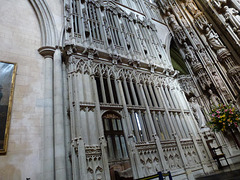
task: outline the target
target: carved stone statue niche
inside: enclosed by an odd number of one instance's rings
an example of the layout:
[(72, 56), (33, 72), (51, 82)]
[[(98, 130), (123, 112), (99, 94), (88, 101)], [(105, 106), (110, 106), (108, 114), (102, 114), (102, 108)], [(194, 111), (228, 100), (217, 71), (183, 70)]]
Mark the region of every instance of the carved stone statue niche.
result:
[(208, 91), (210, 95), (209, 99), (210, 101), (210, 105), (211, 107), (218, 106), (219, 106), (219, 105), (221, 102), (220, 98), (216, 95), (213, 93), (211, 89), (208, 90), (210, 91)]
[(219, 77), (215, 71), (212, 72), (212, 73), (214, 80), (215, 80), (218, 87), (216, 88), (219, 88), (222, 92), (226, 92), (226, 87), (224, 83), (220, 77)]
[(232, 8), (227, 7), (229, 6), (224, 6), (224, 10), (225, 10), (224, 16), (226, 20), (226, 22), (229, 22), (231, 26), (238, 36), (240, 37), (240, 16), (238, 15), (239, 13), (236, 9)]
[(185, 42), (186, 36), (182, 28), (177, 21), (175, 15), (168, 11), (167, 13), (168, 19), (167, 17), (168, 23), (175, 34), (176, 38), (178, 39), (179, 43), (182, 43), (184, 40)]
[(224, 53), (225, 54), (229, 54), (229, 52), (226, 48), (222, 43), (220, 39), (219, 38), (219, 37), (215, 31), (214, 33), (214, 30), (209, 27), (206, 28), (206, 33), (205, 35), (209, 44), (213, 50), (218, 54), (216, 55), (220, 55)]
[(201, 45), (198, 39), (197, 38), (197, 37), (192, 31), (188, 33), (190, 34), (190, 35), (198, 50), (202, 49), (201, 48)]
[(193, 15), (191, 16), (195, 16), (199, 11), (199, 10), (194, 1), (192, 0), (187, 0), (186, 4), (187, 10)]
[(206, 123), (205, 118), (202, 112), (202, 108), (198, 103), (195, 97), (191, 97), (189, 101), (190, 101), (190, 105), (193, 111), (193, 114), (196, 119), (198, 123), (198, 125), (201, 129), (202, 128), (206, 127)]
[(186, 56), (186, 59), (192, 64), (190, 65), (194, 65), (199, 62), (195, 54), (194, 48), (191, 46), (189, 46), (185, 41), (184, 44)]
[(207, 65), (210, 65), (211, 63), (210, 59), (205, 50), (206, 49), (201, 48), (203, 49), (200, 49), (200, 52), (201, 56)]

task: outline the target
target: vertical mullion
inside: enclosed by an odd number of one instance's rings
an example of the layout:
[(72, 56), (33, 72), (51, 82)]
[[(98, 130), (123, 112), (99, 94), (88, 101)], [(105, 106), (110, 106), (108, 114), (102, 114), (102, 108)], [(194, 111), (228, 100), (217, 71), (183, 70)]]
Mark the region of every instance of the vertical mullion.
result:
[(115, 104), (114, 103), (114, 98), (112, 88), (110, 76), (108, 76), (107, 79), (108, 88), (109, 90), (111, 103)]
[(152, 113), (152, 117), (157, 133), (158, 137), (162, 140), (164, 139), (161, 137), (161, 132), (163, 131), (161, 131), (157, 121), (156, 118), (156, 114), (154, 110)]
[(131, 110), (131, 114), (133, 126), (134, 126), (135, 134), (137, 141), (138, 142), (142, 141), (141, 140), (139, 134), (139, 129), (137, 124), (136, 121), (135, 115), (133, 110)]
[(129, 93), (127, 83), (125, 78), (124, 76), (123, 83), (126, 94), (129, 106), (130, 105), (132, 105)]
[(104, 85), (103, 79), (103, 75), (101, 73), (100, 78), (101, 92), (102, 92), (103, 102), (106, 103), (107, 102), (106, 97)]
[(145, 129), (144, 122), (143, 124), (143, 119), (141, 113), (140, 109), (139, 111), (138, 109), (138, 115), (140, 124), (142, 128), (143, 140), (145, 141), (149, 141), (147, 139), (147, 135)]
[(158, 123), (161, 130), (162, 128), (163, 135), (166, 140), (168, 136), (169, 138), (168, 132), (168, 128), (167, 128), (161, 113), (160, 110), (157, 114), (158, 118)]
[(93, 17), (94, 15), (95, 26), (96, 36), (97, 38), (95, 39), (100, 40), (102, 39), (100, 39), (99, 30), (99, 24), (97, 15), (98, 7), (97, 9), (94, 5), (94, 10), (93, 13), (94, 11)]
[(148, 105), (151, 106), (153, 106), (152, 103), (148, 90), (145, 82), (144, 82), (143, 86), (146, 97), (147, 101), (148, 101)]

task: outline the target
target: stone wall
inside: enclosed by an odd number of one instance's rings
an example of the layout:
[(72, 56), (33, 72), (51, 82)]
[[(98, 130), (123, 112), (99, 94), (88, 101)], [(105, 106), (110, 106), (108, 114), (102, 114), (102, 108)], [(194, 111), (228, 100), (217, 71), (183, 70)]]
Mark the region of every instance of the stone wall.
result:
[(14, 93), (13, 105), (7, 154), (5, 155), (0, 155), (0, 180), (16, 180), (25, 179), (28, 177), (35, 180), (40, 179), (42, 170), (41, 161), (42, 154), (41, 150), (42, 146), (42, 130), (43, 108), (43, 83), (44, 78), (43, 59), (37, 50), (41, 45), (41, 41), (40, 30), (38, 20), (30, 3), (26, 0), (8, 0), (10, 1), (1, 0), (1, 5), (0, 10), (1, 14), (0, 19), (0, 61), (4, 61), (13, 63), (17, 63), (17, 71), (15, 88)]

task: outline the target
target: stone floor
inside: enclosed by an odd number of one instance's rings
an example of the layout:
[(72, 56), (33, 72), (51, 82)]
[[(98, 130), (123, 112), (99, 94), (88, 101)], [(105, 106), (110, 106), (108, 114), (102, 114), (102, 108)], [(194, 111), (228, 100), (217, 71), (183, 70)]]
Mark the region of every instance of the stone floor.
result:
[(234, 164), (236, 165), (226, 166), (215, 172), (211, 174), (195, 178), (197, 179), (195, 180), (240, 180), (240, 164)]

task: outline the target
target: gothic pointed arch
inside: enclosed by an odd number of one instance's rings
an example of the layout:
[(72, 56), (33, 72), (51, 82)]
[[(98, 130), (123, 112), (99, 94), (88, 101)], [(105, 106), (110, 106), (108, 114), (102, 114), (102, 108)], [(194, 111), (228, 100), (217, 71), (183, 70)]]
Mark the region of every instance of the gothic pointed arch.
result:
[(36, 13), (37, 17), (39, 21), (40, 31), (41, 29), (42, 46), (54, 46), (56, 45), (57, 37), (57, 32), (54, 19), (48, 6), (45, 0), (29, 0), (33, 8)]

